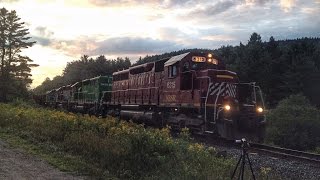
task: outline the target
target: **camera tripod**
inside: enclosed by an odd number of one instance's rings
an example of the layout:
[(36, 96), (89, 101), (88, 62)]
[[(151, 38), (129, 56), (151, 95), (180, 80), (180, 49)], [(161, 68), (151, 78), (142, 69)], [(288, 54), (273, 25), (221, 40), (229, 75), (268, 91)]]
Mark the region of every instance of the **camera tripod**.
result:
[[(244, 175), (246, 160), (248, 161), (251, 172), (251, 173), (253, 180), (255, 180), (255, 176), (253, 171), (250, 159), (247, 151), (249, 147), (249, 143), (247, 142), (245, 138), (240, 139), (242, 140), (238, 140), (234, 141), (237, 143), (241, 143), (241, 146), (242, 150), (241, 155), (233, 172), (231, 179), (233, 179), (239, 166), (240, 165), (238, 177), (238, 180), (242, 180), (244, 179)], [(240, 164), (241, 161), (241, 166)]]

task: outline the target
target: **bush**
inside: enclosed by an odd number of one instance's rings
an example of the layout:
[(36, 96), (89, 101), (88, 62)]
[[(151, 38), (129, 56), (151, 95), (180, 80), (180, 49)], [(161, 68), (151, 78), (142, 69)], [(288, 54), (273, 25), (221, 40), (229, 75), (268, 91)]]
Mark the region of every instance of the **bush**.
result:
[(288, 98), (281, 101), (278, 106), (267, 114), (268, 123), (267, 134), (267, 141), (271, 142), (282, 147), (290, 148), (300, 150), (312, 150), (319, 146), (320, 134), (320, 114), (319, 110), (314, 107), (310, 105), (309, 101), (304, 96), (300, 95), (293, 95)]
[(207, 148), (200, 144), (191, 143), (183, 139), (174, 139), (171, 137), (168, 129), (146, 129), (139, 125), (129, 122), (118, 121), (112, 118), (100, 119), (93, 117), (83, 116), (38, 108), (0, 104), (0, 130), (16, 134), (34, 143), (44, 144), (54, 145), (59, 150), (83, 157), (99, 167), (103, 171), (99, 175), (107, 174), (111, 174), (119, 178), (143, 179), (225, 179), (229, 177), (232, 166), (232, 161), (215, 157), (215, 151), (211, 148)]

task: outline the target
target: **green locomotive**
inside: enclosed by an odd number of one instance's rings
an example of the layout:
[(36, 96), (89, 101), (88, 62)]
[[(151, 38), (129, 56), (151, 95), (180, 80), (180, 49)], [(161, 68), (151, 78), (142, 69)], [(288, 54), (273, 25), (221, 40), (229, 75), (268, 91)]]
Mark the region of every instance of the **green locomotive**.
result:
[(46, 92), (46, 100), (45, 105), (55, 108), (60, 107), (67, 110), (75, 112), (88, 113), (92, 114), (93, 113), (97, 113), (99, 106), (101, 98), (102, 98), (103, 92), (112, 90), (112, 76), (100, 76), (85, 80), (76, 83), (72, 85), (65, 86)]

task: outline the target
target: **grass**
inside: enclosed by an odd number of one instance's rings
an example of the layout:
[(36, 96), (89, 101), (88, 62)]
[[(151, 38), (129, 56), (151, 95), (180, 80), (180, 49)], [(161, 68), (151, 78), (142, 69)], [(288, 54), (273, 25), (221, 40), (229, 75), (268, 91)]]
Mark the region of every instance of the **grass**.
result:
[(216, 157), (217, 153), (213, 147), (208, 148), (201, 144), (189, 142), (187, 135), (183, 134), (181, 138), (173, 139), (168, 128), (160, 129), (146, 129), (142, 126), (129, 122), (118, 121), (114, 118), (100, 119), (93, 117), (83, 116), (51, 110), (16, 105), (0, 104), (0, 138), (3, 139), (13, 146), (25, 149), (30, 153), (39, 156), (61, 170), (91, 177), (105, 179), (215, 179), (229, 179), (235, 164), (235, 160)]

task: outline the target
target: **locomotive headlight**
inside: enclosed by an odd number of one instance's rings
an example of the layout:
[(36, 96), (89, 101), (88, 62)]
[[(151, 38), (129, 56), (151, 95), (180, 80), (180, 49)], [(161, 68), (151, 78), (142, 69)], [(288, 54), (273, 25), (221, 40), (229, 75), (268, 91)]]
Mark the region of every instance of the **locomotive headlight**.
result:
[(209, 57), (208, 62), (211, 63), (212, 61), (211, 57), (210, 59)]
[(262, 113), (263, 112), (263, 108), (262, 107), (258, 107), (257, 110), (257, 112)]
[(226, 111), (230, 111), (231, 110), (231, 106), (229, 105), (225, 105), (224, 108)]
[(209, 53), (208, 56), (208, 58), (212, 58), (212, 54)]

